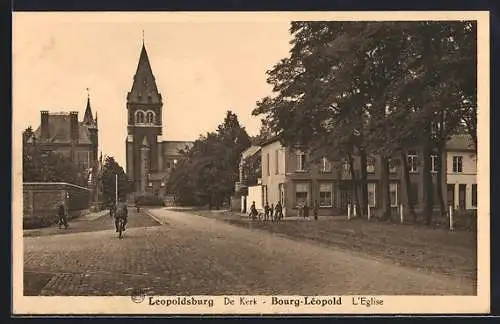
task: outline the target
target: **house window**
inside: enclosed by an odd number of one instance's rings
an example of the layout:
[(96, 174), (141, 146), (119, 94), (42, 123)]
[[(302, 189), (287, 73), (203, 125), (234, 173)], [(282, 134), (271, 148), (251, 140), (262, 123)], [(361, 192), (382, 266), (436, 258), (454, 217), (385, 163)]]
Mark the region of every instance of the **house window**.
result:
[(279, 150), (276, 150), (275, 153), (275, 173), (276, 175), (279, 174)]
[(389, 188), (390, 199), (390, 203), (391, 207), (397, 207), (398, 205), (398, 184), (396, 183), (390, 183)]
[(472, 205), (473, 207), (477, 207), (477, 184), (472, 184)]
[(333, 204), (332, 197), (333, 199), (333, 185), (331, 184), (323, 184), (323, 183), (319, 185), (319, 206), (322, 207), (331, 207)]
[(309, 202), (309, 188), (308, 184), (302, 183), (298, 183), (296, 184), (295, 185), (295, 190), (296, 206), (302, 205)]
[(461, 156), (453, 156), (453, 172), (457, 173), (461, 173), (463, 169), (462, 168), (462, 162), (463, 157)]
[(268, 152), (266, 155), (266, 166), (267, 174), (269, 177), (270, 173), (270, 155)]
[(136, 123), (140, 124), (144, 123), (144, 113), (141, 111), (137, 111), (136, 114)]
[(296, 165), (296, 170), (299, 171), (305, 171), (305, 168), (306, 156), (304, 152), (299, 150), (298, 152), (297, 150), (296, 157), (297, 160)]
[(438, 164), (439, 162), (438, 155), (433, 154), (433, 155), (430, 156), (430, 171), (434, 173), (438, 171)]
[(375, 207), (376, 205), (376, 183), (369, 183), (367, 184), (368, 194), (368, 203), (370, 207)]
[(391, 159), (388, 160), (389, 166), (389, 173), (396, 173), (396, 161), (397, 160)]
[(418, 157), (415, 151), (409, 151), (408, 154), (407, 158), (408, 160), (408, 171), (411, 173), (416, 173), (417, 171), (417, 159)]
[(367, 164), (366, 169), (367, 173), (374, 173), (375, 171), (375, 158), (371, 157), (368, 157), (367, 160)]
[(348, 158), (345, 158), (344, 160), (343, 167), (346, 172), (349, 172), (350, 170), (350, 164)]
[(324, 156), (321, 160), (321, 172), (331, 172), (331, 164), (329, 160), (325, 157)]

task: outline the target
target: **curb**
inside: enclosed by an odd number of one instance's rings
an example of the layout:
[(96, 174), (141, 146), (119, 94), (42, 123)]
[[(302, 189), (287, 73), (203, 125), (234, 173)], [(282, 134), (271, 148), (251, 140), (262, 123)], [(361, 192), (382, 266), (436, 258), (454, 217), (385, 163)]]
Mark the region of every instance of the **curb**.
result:
[(155, 221), (161, 225), (163, 225), (167, 223), (162, 221), (157, 217), (155, 216), (148, 210), (146, 209), (141, 209), (140, 213), (141, 212), (145, 212), (143, 213), (150, 217)]

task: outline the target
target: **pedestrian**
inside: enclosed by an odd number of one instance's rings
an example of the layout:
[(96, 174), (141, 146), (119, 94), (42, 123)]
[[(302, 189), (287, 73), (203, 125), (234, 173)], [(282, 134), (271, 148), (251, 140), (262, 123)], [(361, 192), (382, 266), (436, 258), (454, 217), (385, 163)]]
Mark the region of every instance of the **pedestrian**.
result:
[(269, 215), (269, 205), (267, 201), (264, 207), (264, 221), (268, 221)]
[(58, 221), (59, 229), (61, 229), (61, 227), (63, 224), (66, 230), (68, 227), (66, 211), (65, 206), (62, 204), (61, 203), (58, 207)]
[(316, 220), (318, 220), (318, 218), (319, 206), (317, 201), (316, 200), (313, 208), (313, 212), (314, 218)]
[(250, 209), (250, 215), (252, 220), (255, 220), (257, 216), (258, 213), (256, 209), (255, 202), (256, 201), (253, 201), (251, 206)]
[(279, 201), (276, 205), (275, 210), (276, 208), (276, 220), (279, 222), (281, 220), (282, 216), (282, 207), (280, 202)]
[(274, 211), (274, 204), (271, 204), (269, 211), (269, 216), (271, 221), (274, 221), (275, 216), (273, 215), (275, 214)]
[(306, 218), (309, 219), (309, 207), (306, 201), (303, 206), (303, 216), (305, 220)]

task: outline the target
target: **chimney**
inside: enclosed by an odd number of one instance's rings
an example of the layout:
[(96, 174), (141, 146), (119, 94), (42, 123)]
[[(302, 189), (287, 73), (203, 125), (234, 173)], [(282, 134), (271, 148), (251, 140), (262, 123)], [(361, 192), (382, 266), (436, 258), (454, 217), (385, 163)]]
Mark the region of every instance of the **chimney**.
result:
[(71, 140), (73, 141), (77, 141), (79, 137), (79, 132), (78, 117), (78, 113), (77, 111), (73, 111), (71, 112), (70, 113), (70, 132)]
[(50, 136), (49, 131), (49, 124), (48, 120), (49, 116), (49, 112), (47, 111), (41, 111), (41, 138), (44, 139), (49, 137)]

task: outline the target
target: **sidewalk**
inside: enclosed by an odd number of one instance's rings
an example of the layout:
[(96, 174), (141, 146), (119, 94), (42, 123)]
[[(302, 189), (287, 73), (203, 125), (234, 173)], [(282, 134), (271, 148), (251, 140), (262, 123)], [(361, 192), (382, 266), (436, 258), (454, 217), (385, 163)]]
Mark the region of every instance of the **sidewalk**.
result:
[(109, 215), (109, 210), (103, 210), (101, 211), (87, 214), (83, 216), (69, 220), (68, 219), (69, 229), (59, 229), (59, 224), (54, 224), (50, 226), (41, 228), (33, 229), (23, 229), (23, 237), (32, 236), (48, 235), (57, 234), (64, 234), (71, 233), (77, 231), (82, 227), (86, 227), (87, 223), (95, 221), (104, 216)]

